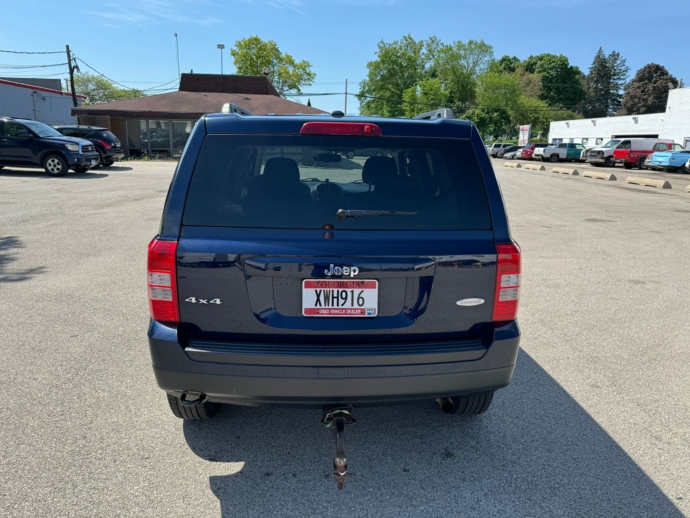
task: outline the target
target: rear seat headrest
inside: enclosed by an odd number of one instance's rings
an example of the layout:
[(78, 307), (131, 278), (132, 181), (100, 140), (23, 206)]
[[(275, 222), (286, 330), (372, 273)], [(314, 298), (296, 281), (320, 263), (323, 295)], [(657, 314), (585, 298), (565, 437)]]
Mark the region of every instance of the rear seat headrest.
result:
[(376, 185), (383, 183), (392, 182), (398, 174), (397, 165), (394, 159), (390, 157), (375, 156), (367, 159), (362, 170), (362, 179), (364, 183)]
[(296, 161), (292, 159), (283, 157), (275, 157), (268, 160), (267, 159), (262, 176), (267, 180), (273, 181), (277, 183), (294, 183), (300, 181), (299, 167)]

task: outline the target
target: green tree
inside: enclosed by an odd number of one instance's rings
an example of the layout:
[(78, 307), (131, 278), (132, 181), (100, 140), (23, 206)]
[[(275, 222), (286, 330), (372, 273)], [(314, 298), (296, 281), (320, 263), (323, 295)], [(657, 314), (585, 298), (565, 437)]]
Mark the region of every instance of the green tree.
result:
[(522, 65), (522, 63), (520, 59), (514, 56), (505, 55), (499, 59), (492, 62), (491, 67), (493, 71), (502, 72), (512, 73), (517, 71)]
[(373, 114), (392, 117), (405, 115), (405, 110), (402, 104), (403, 95), (406, 90), (417, 86), (419, 82), (429, 77), (429, 68), (438, 49), (436, 45), (437, 40), (432, 39), (430, 45), (423, 40), (417, 41), (409, 34), (398, 40), (388, 43), (380, 40), (376, 54), (376, 59), (367, 63), (367, 78), (360, 83), (360, 89), (358, 95), (361, 113), (365, 115)]
[(77, 94), (87, 96), (84, 105), (102, 103), (120, 100), (136, 98), (146, 96), (142, 90), (119, 88), (112, 81), (100, 75), (91, 74), (86, 72), (81, 72), (74, 75), (74, 85)]
[(618, 52), (612, 51), (607, 57), (601, 47), (595, 56), (586, 79), (587, 98), (583, 108), (583, 115), (588, 118), (613, 116), (621, 109), (623, 96), (622, 91), (630, 70), (625, 61)]
[[(493, 59), (493, 48), (482, 41), (472, 40), (445, 44), (436, 37), (418, 41), (408, 35), (392, 43), (379, 42), (375, 60), (367, 64), (368, 71), (367, 78), (360, 83), (359, 99), (361, 112), (366, 115), (374, 114), (388, 116), (410, 115), (421, 106), (434, 106), (440, 101), (461, 114), (475, 101), (478, 76), (486, 70)], [(412, 103), (415, 108), (403, 105), (404, 101)]]
[(636, 115), (636, 114), (659, 113), (665, 111), (670, 87), (669, 84), (676, 88), (680, 85), (678, 81), (664, 66), (652, 63), (645, 66), (637, 72), (635, 76), (624, 88), (624, 95), (620, 114)]
[(508, 74), (496, 71), (489, 71), (479, 76), (478, 81), (476, 105), (467, 112), (466, 117), (473, 121), (483, 136), (503, 136), (514, 132), (515, 125), (512, 116), (516, 107), (519, 105), (523, 90), (518, 76), (514, 74)]
[(297, 61), (289, 54), (281, 52), (274, 40), (265, 41), (257, 36), (253, 36), (236, 41), (234, 47), (229, 51), (233, 58), (237, 74), (244, 75), (262, 75), (266, 67), (269, 71), (269, 77), (273, 85), (281, 96), (285, 97), (289, 92), (296, 93), (301, 93), (304, 86), (311, 86), (316, 76), (312, 69), (311, 63), (305, 60)]
[(419, 84), (409, 88), (403, 92), (403, 108), (405, 116), (409, 117), (413, 117), (421, 113), (447, 107), (449, 103), (450, 94), (445, 85), (439, 79), (428, 79), (420, 82)]
[(476, 100), (478, 81), (479, 76), (488, 70), (493, 60), (493, 48), (483, 41), (471, 40), (466, 42), (458, 41), (451, 44), (440, 46), (436, 54), (433, 69), (439, 78), (447, 87), (449, 95), (448, 101), (457, 112), (461, 114), (469, 108)]
[(575, 109), (586, 97), (583, 81), (584, 75), (577, 66), (570, 66), (568, 58), (562, 55), (542, 54), (535, 56), (530, 56), (523, 64), (526, 71), (533, 74), (539, 74), (542, 79), (542, 92), (540, 98), (553, 107), (560, 106), (565, 108)]

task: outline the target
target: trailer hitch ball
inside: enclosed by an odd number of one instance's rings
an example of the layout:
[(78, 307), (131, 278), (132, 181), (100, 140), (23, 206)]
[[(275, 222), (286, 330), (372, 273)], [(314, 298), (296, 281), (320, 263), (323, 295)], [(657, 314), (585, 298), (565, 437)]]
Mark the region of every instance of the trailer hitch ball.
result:
[(336, 434), (336, 455), (333, 462), (334, 470), (334, 475), (339, 490), (343, 490), (345, 480), (348, 473), (347, 464), (347, 460), (344, 450), (345, 446), (344, 439), (344, 433), (345, 425), (352, 424), (356, 421), (351, 416), (351, 407), (340, 407), (338, 408), (329, 408), (324, 411), (324, 417), (321, 422), (328, 428), (334, 427)]

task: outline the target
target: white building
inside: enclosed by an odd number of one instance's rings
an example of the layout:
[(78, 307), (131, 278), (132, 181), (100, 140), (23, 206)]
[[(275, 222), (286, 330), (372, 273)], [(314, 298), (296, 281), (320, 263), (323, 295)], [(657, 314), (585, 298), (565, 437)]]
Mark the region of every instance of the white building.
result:
[(682, 88), (669, 91), (666, 112), (654, 114), (560, 121), (552, 122), (549, 131), (549, 142), (554, 143), (560, 143), (564, 142), (579, 143), (589, 147), (605, 143), (610, 139), (625, 137), (629, 138), (640, 137), (670, 139), (690, 150), (690, 88)]
[[(71, 94), (58, 90), (0, 79), (0, 116), (30, 119), (50, 124), (77, 124), (77, 117), (71, 115), (73, 104)], [(84, 96), (77, 96), (78, 105), (83, 100)]]

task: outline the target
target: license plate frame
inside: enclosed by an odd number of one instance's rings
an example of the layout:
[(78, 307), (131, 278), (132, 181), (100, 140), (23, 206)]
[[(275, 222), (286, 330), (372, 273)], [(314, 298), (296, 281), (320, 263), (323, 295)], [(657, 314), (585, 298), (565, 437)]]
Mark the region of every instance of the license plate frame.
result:
[[(373, 318), (378, 316), (378, 291), (379, 285), (377, 280), (367, 279), (358, 280), (346, 279), (304, 279), (302, 283), (302, 316), (307, 317), (356, 318)], [(363, 304), (359, 305), (359, 297), (363, 298)], [(344, 290), (346, 297), (341, 297)]]

